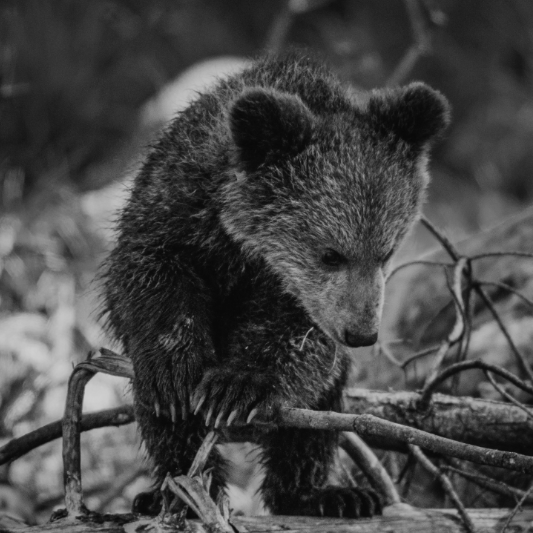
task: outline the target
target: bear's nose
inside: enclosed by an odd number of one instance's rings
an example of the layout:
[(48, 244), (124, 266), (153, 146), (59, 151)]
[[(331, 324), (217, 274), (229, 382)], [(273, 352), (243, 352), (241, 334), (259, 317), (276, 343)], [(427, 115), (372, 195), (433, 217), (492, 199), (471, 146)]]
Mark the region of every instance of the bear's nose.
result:
[(351, 347), (355, 347), (370, 346), (376, 343), (378, 336), (377, 332), (369, 335), (355, 334), (347, 330), (346, 330), (344, 335), (345, 341), (347, 346)]

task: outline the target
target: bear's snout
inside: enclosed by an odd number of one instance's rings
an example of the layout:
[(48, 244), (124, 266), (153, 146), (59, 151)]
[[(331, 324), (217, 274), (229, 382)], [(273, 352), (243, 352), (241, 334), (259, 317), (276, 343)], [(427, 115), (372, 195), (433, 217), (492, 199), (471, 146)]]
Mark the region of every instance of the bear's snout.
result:
[(361, 347), (374, 345), (377, 342), (378, 334), (377, 332), (370, 334), (364, 334), (354, 333), (348, 330), (345, 330), (344, 335), (344, 340), (346, 345), (351, 348)]

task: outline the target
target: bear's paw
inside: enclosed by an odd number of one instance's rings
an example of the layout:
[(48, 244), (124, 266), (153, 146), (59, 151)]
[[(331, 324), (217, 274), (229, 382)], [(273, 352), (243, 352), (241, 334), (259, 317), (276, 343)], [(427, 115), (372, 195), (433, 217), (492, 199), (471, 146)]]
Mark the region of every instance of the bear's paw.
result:
[(310, 515), (337, 518), (353, 518), (370, 517), (382, 513), (382, 505), (379, 496), (373, 490), (354, 487), (349, 488), (334, 486), (330, 486), (320, 490), (316, 491), (308, 500), (305, 511)]
[(212, 425), (216, 428), (222, 426), (229, 426), (236, 421), (243, 423), (249, 423), (260, 412), (267, 415), (272, 414), (275, 407), (279, 405), (279, 398), (276, 399), (274, 381), (267, 373), (241, 371), (229, 368), (224, 369), (214, 368), (206, 372), (203, 379), (193, 395), (192, 406), (195, 415), (201, 411), (205, 417), (205, 425)]

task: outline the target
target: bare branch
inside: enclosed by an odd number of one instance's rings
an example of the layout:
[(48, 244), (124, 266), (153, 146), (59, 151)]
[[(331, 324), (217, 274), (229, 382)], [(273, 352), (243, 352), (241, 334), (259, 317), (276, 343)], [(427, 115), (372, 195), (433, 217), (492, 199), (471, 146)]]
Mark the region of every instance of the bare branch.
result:
[(507, 518), (502, 529), (501, 528), (501, 533), (505, 533), (511, 524), (511, 522), (518, 511), (521, 510), (523, 504), (529, 497), (533, 491), (533, 483), (531, 485), (524, 495)]
[[(398, 424), (412, 427), (454, 440), (483, 447), (517, 452), (530, 456), (533, 439), (533, 422), (522, 410), (510, 403), (464, 397), (456, 397), (437, 393), (432, 396), (429, 410), (422, 411), (419, 406), (420, 394), (413, 392), (391, 392), (373, 391), (357, 388), (347, 388), (344, 395), (344, 403), (346, 411), (355, 414), (369, 414)], [(365, 440), (369, 445), (383, 449), (406, 452), (406, 446), (398, 441), (393, 441), (387, 437), (373, 438), (365, 436)]]
[(477, 280), (477, 283), (482, 286), (488, 286), (497, 287), (505, 290), (513, 294), (514, 294), (530, 306), (533, 307), (533, 301), (527, 297), (510, 285), (502, 282), (488, 281)]
[(479, 360), (471, 360), (457, 363), (448, 367), (435, 377), (431, 382), (427, 383), (422, 391), (420, 399), (420, 406), (422, 409), (427, 406), (432, 393), (440, 384), (453, 375), (466, 370), (475, 368), (485, 370), (487, 370), (503, 377), (521, 389), (533, 395), (533, 387), (522, 380), (510, 372), (498, 366)]
[(459, 253), (451, 241), (435, 226), (424, 216), (420, 217), (420, 221), (436, 238), (454, 261), (454, 263), (458, 261), (460, 257)]
[(385, 505), (391, 505), (402, 501), (389, 475), (375, 454), (357, 434), (352, 432), (343, 432), (343, 438), (340, 443), (341, 447), (345, 450), (367, 478), (372, 487), (382, 496)]
[(410, 266), (417, 265), (435, 266), (446, 267), (453, 267), (454, 265), (453, 263), (449, 263), (437, 261), (421, 260), (412, 260), (414, 261), (409, 261), (401, 264), (395, 267), (390, 273), (387, 277), (387, 282), (396, 274), (400, 271)]
[[(460, 467), (461, 463), (454, 459), (448, 459), (453, 466), (447, 465), (440, 468), (447, 470), (460, 476), (484, 489), (488, 490), (506, 497), (514, 498), (518, 500), (526, 494), (525, 491), (512, 487), (501, 481), (490, 478), (478, 472), (467, 470), (463, 467)], [(533, 504), (533, 498), (530, 494), (526, 499), (528, 503)]]
[(451, 287), (451, 293), (455, 302), (456, 314), (456, 320), (454, 325), (446, 340), (442, 342), (434, 361), (432, 368), (427, 377), (424, 388), (433, 381), (438, 374), (448, 350), (461, 339), (465, 331), (465, 307), (462, 294), (462, 278), (464, 273), (469, 271), (469, 265), (466, 258), (461, 257), (457, 260), (453, 274), (453, 284)]
[(408, 49), (404, 56), (400, 61), (386, 83), (389, 86), (399, 85), (405, 80), (413, 69), (416, 63), (422, 56), (429, 55), (432, 49), (431, 38), (430, 21), (424, 12), (419, 0), (404, 0), (409, 18), (413, 35), (414, 42)]
[(531, 382), (533, 382), (533, 371), (522, 353), (517, 348), (499, 314), (496, 310), (490, 298), (480, 285), (474, 281), (473, 286), (476, 291), (490, 311), (507, 341), (523, 370), (526, 374)]
[(520, 402), (517, 400), (510, 394), (501, 386), (497, 383), (489, 371), (484, 371), (487, 378), (491, 383), (494, 388), (498, 391), (501, 396), (505, 398), (511, 403), (515, 405), (524, 412), (525, 412), (529, 419), (533, 419), (533, 412)]
[[(0, 449), (0, 465), (13, 461), (32, 450), (56, 439), (62, 437), (62, 419), (46, 425), (20, 437), (12, 439)], [(112, 426), (120, 426), (132, 423), (135, 420), (132, 405), (119, 406), (121, 407), (82, 415), (80, 431), (83, 432), (98, 428)]]
[(466, 530), (470, 533), (475, 533), (476, 529), (472, 521), (448, 477), (438, 468), (431, 462), (418, 446), (410, 444), (409, 449), (423, 467), (427, 471), (438, 479), (443, 489), (450, 498), (456, 508), (462, 519)]
[(426, 356), (440, 349), (440, 346), (433, 346), (415, 353), (404, 361), (400, 365), (402, 369), (404, 369), (410, 364), (416, 360)]
[(280, 426), (345, 431), (356, 431), (361, 437), (375, 441), (384, 438), (417, 445), (424, 449), (437, 453), (450, 456), (480, 464), (500, 467), (525, 473), (533, 474), (533, 457), (515, 453), (488, 449), (459, 442), (395, 423), (386, 421), (371, 415), (353, 415), (330, 412), (319, 412), (303, 409), (283, 408), (279, 417)]
[(496, 252), (490, 252), (478, 254), (471, 256), (469, 259), (474, 260), (492, 257), (500, 257), (511, 256), (522, 257), (533, 258), (533, 253), (518, 251), (498, 251)]

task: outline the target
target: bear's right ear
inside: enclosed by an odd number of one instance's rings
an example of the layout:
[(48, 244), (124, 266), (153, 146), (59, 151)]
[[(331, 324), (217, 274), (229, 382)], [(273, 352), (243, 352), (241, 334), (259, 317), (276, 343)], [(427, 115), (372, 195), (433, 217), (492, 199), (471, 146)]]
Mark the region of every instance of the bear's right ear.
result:
[(246, 170), (256, 170), (259, 165), (270, 160), (297, 155), (310, 144), (313, 130), (313, 115), (300, 98), (294, 95), (273, 90), (268, 90), (261, 88), (247, 89), (243, 94), (234, 101), (229, 111), (229, 124), (233, 140), (239, 152), (239, 159)]
[(389, 89), (385, 89), (374, 91), (368, 105), (368, 111), (372, 122), (376, 128), (386, 134), (393, 133), (416, 148), (421, 148), (443, 132), (450, 122), (450, 106), (447, 99), (439, 92), (420, 82), (413, 82), (406, 86)]

